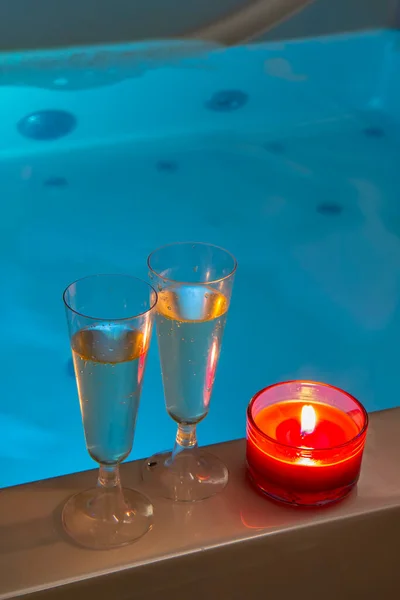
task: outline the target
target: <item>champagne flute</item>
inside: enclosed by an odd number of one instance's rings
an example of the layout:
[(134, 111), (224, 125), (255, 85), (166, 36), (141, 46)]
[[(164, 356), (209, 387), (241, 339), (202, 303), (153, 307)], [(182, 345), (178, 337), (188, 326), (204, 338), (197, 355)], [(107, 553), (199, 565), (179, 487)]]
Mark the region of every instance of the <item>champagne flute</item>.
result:
[(158, 302), (155, 316), (166, 408), (169, 414), (179, 425), (173, 451), (154, 455), (145, 462), (142, 473), (145, 481), (150, 484), (156, 494), (178, 501), (195, 501), (207, 498), (221, 491), (228, 482), (228, 469), (218, 458), (197, 448), (196, 425), (207, 416), (209, 407), (232, 290), (237, 263), (234, 257), (224, 249), (209, 244), (188, 242), (169, 245), (156, 250), (148, 257), (149, 275), (158, 292)]
[(119, 465), (131, 452), (147, 354), (150, 342), (154, 310), (157, 302), (157, 294), (149, 284), (133, 277), (122, 275), (96, 275), (81, 279), (68, 286), (63, 295), (65, 306), (82, 418), (87, 448), (91, 457), (100, 464), (97, 487), (79, 493), (68, 500), (63, 510), (62, 519), (65, 530), (79, 545), (94, 549), (105, 549), (125, 545), (144, 535), (151, 528), (153, 508), (149, 500), (137, 491), (121, 488)]

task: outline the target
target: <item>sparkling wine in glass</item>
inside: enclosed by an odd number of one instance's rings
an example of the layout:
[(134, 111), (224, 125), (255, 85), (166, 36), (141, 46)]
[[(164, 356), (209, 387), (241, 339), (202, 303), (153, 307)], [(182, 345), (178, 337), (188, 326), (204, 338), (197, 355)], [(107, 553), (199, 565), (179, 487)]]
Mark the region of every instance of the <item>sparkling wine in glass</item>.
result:
[(174, 449), (170, 452), (155, 455), (146, 461), (142, 475), (160, 495), (179, 501), (195, 501), (210, 497), (224, 488), (228, 479), (228, 471), (224, 464), (214, 456), (199, 449), (197, 444), (196, 425), (205, 418), (208, 412), (231, 296), (236, 266), (236, 261), (230, 253), (216, 246), (200, 243), (180, 243), (163, 247), (153, 252), (148, 259), (151, 280), (158, 289), (159, 299), (156, 311), (156, 324), (165, 399), (168, 413), (179, 424)]
[(97, 488), (76, 494), (65, 505), (62, 517), (65, 530), (80, 545), (96, 549), (114, 547), (124, 545), (142, 536), (150, 528), (152, 521), (152, 506), (149, 500), (136, 491), (120, 488), (119, 465), (131, 452), (147, 354), (150, 342), (154, 309), (157, 301), (157, 295), (154, 289), (145, 282), (129, 276), (117, 275), (97, 275), (76, 281), (65, 290), (64, 297), (80, 405), (87, 448), (90, 455), (100, 466)]

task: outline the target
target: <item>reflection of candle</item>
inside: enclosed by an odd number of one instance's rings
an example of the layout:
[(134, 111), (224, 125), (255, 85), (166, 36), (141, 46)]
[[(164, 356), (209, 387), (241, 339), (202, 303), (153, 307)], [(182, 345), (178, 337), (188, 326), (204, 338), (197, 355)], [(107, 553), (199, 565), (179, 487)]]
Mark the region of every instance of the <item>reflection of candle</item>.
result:
[(212, 344), (210, 353), (208, 359), (206, 370), (206, 377), (204, 395), (204, 404), (206, 408), (208, 408), (211, 394), (214, 382), (219, 353), (218, 339), (216, 337)]
[(367, 415), (359, 402), (346, 393), (327, 385), (310, 382), (289, 382), (267, 388), (255, 396), (249, 405), (247, 429), (247, 458), (249, 473), (256, 486), (275, 499), (294, 504), (305, 505), (324, 504), (338, 500), (348, 493), (356, 483), (359, 475), (367, 425)]

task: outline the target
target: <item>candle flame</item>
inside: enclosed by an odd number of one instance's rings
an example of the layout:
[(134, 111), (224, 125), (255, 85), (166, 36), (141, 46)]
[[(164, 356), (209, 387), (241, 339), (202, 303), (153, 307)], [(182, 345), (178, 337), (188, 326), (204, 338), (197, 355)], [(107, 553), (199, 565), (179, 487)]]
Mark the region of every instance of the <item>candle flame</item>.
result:
[(316, 414), (314, 409), (312, 405), (305, 405), (302, 407), (301, 418), (301, 433), (302, 435), (306, 434), (310, 434), (314, 432), (316, 424)]

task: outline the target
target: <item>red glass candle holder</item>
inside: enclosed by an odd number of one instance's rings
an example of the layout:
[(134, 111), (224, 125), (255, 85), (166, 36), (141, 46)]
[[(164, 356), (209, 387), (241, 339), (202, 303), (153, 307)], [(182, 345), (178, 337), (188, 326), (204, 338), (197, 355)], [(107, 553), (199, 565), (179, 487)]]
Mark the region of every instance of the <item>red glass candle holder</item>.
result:
[(323, 506), (340, 500), (346, 496), (356, 484), (359, 477), (368, 424), (368, 415), (361, 403), (351, 395), (330, 385), (309, 381), (290, 381), (269, 386), (256, 394), (249, 404), (247, 414), (247, 461), (248, 473), (255, 486), (273, 500), (297, 506)]

